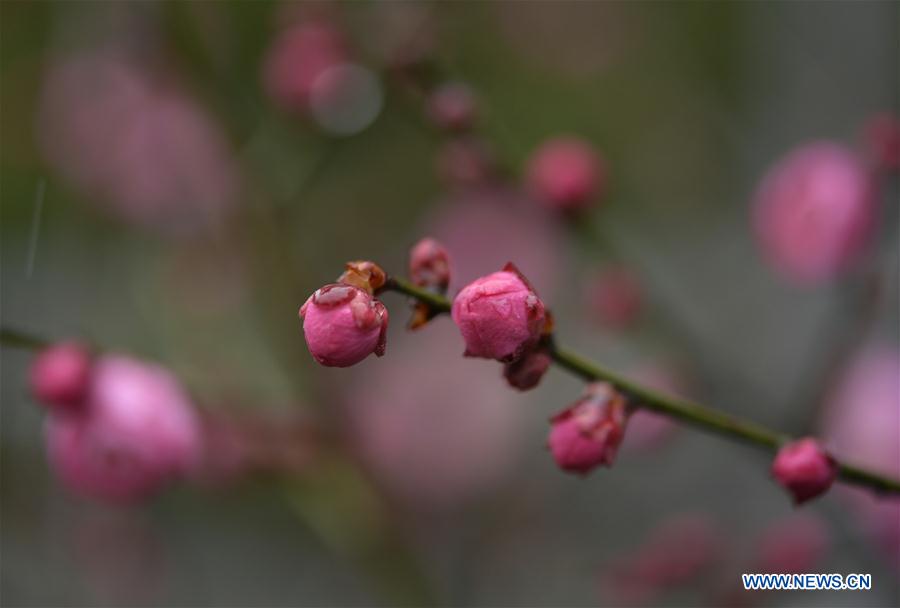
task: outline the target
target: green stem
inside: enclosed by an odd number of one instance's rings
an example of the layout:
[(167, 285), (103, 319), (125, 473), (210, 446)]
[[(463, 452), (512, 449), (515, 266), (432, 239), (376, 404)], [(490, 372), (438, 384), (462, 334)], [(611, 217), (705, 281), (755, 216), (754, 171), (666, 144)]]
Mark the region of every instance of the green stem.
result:
[[(773, 451), (792, 438), (787, 435), (771, 430), (754, 422), (743, 420), (687, 400), (673, 397), (654, 391), (602, 367), (576, 354), (556, 346), (551, 341), (550, 354), (554, 361), (562, 368), (587, 381), (606, 381), (631, 398), (635, 405), (678, 420), (707, 432), (742, 441)], [(900, 481), (839, 462), (839, 478), (846, 483), (866, 487), (882, 493), (900, 494)], [(381, 290), (401, 293), (425, 303), (436, 313), (448, 313), (451, 308), (451, 301), (443, 296), (416, 286), (401, 278), (391, 277)]]
[(42, 339), (24, 332), (13, 329), (2, 327), (0, 330), (0, 344), (7, 347), (28, 350), (38, 350), (47, 346), (48, 342)]

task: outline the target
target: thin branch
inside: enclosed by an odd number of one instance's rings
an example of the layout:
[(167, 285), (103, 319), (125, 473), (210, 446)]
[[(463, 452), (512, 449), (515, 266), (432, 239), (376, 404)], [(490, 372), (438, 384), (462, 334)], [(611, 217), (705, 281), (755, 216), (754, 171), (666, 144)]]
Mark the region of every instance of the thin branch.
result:
[[(743, 420), (688, 400), (672, 397), (645, 387), (600, 366), (595, 363), (550, 342), (550, 355), (560, 367), (587, 381), (606, 381), (633, 399), (635, 405), (681, 421), (704, 431), (745, 442), (772, 451), (791, 439), (788, 435), (774, 431), (751, 421)], [(839, 478), (849, 484), (867, 487), (881, 493), (900, 494), (900, 480), (895, 479), (839, 462)], [(418, 287), (401, 278), (391, 277), (381, 291), (393, 291), (404, 294), (428, 305), (435, 314), (450, 312), (452, 302), (443, 296)]]

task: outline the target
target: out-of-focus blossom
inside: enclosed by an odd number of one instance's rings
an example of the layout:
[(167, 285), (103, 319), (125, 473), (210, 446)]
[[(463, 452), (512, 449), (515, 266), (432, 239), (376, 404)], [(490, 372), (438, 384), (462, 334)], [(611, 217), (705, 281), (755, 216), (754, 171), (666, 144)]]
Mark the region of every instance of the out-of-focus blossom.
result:
[(753, 202), (754, 224), (756, 235), (764, 254), (771, 265), (789, 279), (806, 285), (830, 279), (848, 269), (866, 246), (874, 226), (876, 212), (873, 185), (868, 171), (852, 152), (839, 144), (823, 141), (805, 145), (794, 150), (774, 165), (764, 177)]
[(647, 539), (632, 552), (617, 560), (601, 577), (602, 583), (617, 604), (636, 605), (650, 603), (663, 592), (695, 580), (713, 567), (723, 550), (722, 538), (709, 516), (692, 513), (671, 516), (653, 530)]
[(470, 129), (475, 122), (477, 111), (477, 104), (474, 92), (467, 84), (459, 82), (452, 82), (441, 85), (431, 92), (427, 100), (427, 115), (436, 126), (447, 131), (464, 131)]
[(326, 131), (335, 135), (346, 136), (360, 133), (372, 124), (378, 116), (383, 106), (383, 92), (378, 77), (369, 69), (353, 63), (340, 63), (324, 69), (315, 80), (309, 94), (309, 105), (312, 116), (318, 125)]
[(430, 237), (426, 237), (417, 242), (411, 249), (409, 259), (409, 275), (415, 285), (423, 287), (432, 287), (445, 292), (450, 282), (450, 261), (448, 252), (438, 241)]
[(451, 139), (442, 144), (438, 151), (435, 163), (437, 173), (448, 185), (458, 187), (472, 187), (486, 183), (495, 175), (496, 161), (488, 143), (482, 139), (471, 135)]
[(217, 408), (202, 410), (203, 454), (191, 477), (193, 481), (205, 484), (224, 485), (241, 481), (254, 474), (285, 475), (300, 475), (308, 471), (315, 460), (319, 445), (317, 432), (308, 420), (294, 416), (256, 411), (241, 412)]
[(611, 328), (620, 329), (630, 326), (638, 319), (642, 308), (642, 291), (640, 283), (634, 273), (624, 266), (613, 266), (604, 269), (597, 273), (587, 285), (586, 292), (589, 313), (603, 325)]
[(830, 545), (830, 538), (827, 526), (821, 518), (808, 512), (794, 514), (784, 519), (777, 521), (764, 530), (759, 540), (756, 566), (754, 571), (770, 573), (802, 573), (813, 572), (825, 557)]
[(62, 480), (74, 491), (100, 499), (122, 502), (134, 501), (150, 496), (175, 479), (185, 475), (196, 464), (200, 449), (200, 439), (197, 421), (187, 394), (172, 374), (161, 367), (119, 355), (107, 355), (97, 359), (92, 369), (91, 382), (85, 410), (78, 415), (50, 415), (45, 426), (50, 463)]
[(308, 348), (313, 357), (322, 365), (336, 367), (348, 367), (361, 361), (374, 352), (379, 357), (385, 355), (388, 312), (381, 302), (362, 289), (351, 285), (335, 283), (320, 288), (304, 303), (299, 312)]
[(796, 504), (801, 504), (826, 492), (831, 486), (836, 478), (837, 468), (835, 460), (825, 451), (815, 438), (803, 438), (784, 445), (778, 451), (772, 465), (772, 476), (790, 492)]
[(308, 110), (312, 93), (317, 80), (327, 69), (343, 64), (348, 58), (345, 39), (341, 31), (326, 18), (314, 18), (299, 21), (287, 27), (279, 33), (266, 54), (263, 69), (263, 78), (266, 91), (273, 100), (287, 110), (304, 113)]
[(551, 365), (551, 358), (545, 349), (537, 348), (522, 356), (519, 360), (504, 365), (504, 377), (511, 386), (520, 390), (530, 390), (538, 384)]
[(515, 394), (497, 376), (497, 369), (480, 361), (458, 356), (463, 344), (458, 332), (448, 318), (440, 317), (415, 334), (403, 334), (393, 341), (391, 354), (378, 366), (362, 366), (347, 399), (354, 440), (366, 463), (391, 492), (408, 507), (429, 510), (452, 510), (463, 507), (499, 486), (504, 477), (509, 474), (523, 438), (523, 412)]
[(91, 367), (91, 354), (85, 346), (76, 342), (61, 342), (42, 350), (34, 360), (29, 370), (29, 384), (34, 398), (49, 407), (61, 411), (76, 411), (82, 408), (89, 388)]
[(627, 415), (625, 398), (607, 383), (595, 383), (587, 386), (583, 395), (577, 402), (556, 415), (552, 418), (548, 444), (553, 457), (560, 468), (566, 471), (584, 475), (598, 466), (612, 466), (625, 431)]
[(546, 218), (530, 199), (515, 191), (502, 188), (480, 188), (453, 193), (441, 202), (424, 223), (421, 232), (430, 234), (441, 242), (453, 255), (453, 273), (450, 290), (458, 289), (512, 260), (544, 297), (550, 297), (559, 284), (563, 263), (562, 254), (564, 250), (560, 227)]
[[(870, 468), (887, 475), (900, 477), (900, 353), (895, 346), (869, 345), (858, 354), (843, 374), (828, 401), (823, 423), (824, 432), (836, 456), (849, 463)], [(841, 487), (841, 496), (847, 498), (872, 541), (883, 548), (896, 565), (900, 565), (900, 499), (877, 496), (866, 490), (847, 487)]]
[(528, 164), (527, 173), (527, 180), (534, 195), (551, 209), (564, 212), (576, 212), (584, 209), (602, 195), (605, 188), (606, 174), (605, 165), (589, 143), (576, 137), (558, 137), (542, 144), (533, 154)]
[(893, 114), (886, 112), (871, 117), (866, 123), (864, 129), (864, 144), (872, 161), (877, 168), (887, 171), (900, 171), (900, 120)]
[(544, 325), (546, 315), (543, 303), (528, 282), (514, 266), (508, 264), (503, 270), (480, 278), (467, 285), (454, 299), (451, 315), (462, 335), (466, 345), (465, 356), (493, 359), (507, 363), (517, 360), (539, 341)]
[(39, 144), (44, 156), (66, 179), (113, 214), (128, 222), (170, 233), (189, 233), (216, 225), (236, 200), (238, 186), (237, 171), (230, 149), (221, 132), (200, 107), (170, 83), (165, 83), (120, 53), (93, 51), (54, 59), (45, 77), (38, 124)]

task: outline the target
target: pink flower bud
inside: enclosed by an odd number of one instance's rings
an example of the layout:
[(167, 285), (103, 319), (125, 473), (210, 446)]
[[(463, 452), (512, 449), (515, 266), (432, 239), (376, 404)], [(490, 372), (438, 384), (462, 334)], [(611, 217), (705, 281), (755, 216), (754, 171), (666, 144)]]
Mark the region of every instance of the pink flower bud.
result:
[(323, 287), (313, 293), (299, 311), (308, 348), (313, 357), (322, 365), (333, 367), (348, 367), (361, 361), (373, 352), (379, 357), (385, 353), (388, 313), (383, 304), (365, 291), (355, 286), (335, 283)]
[(592, 313), (603, 325), (613, 328), (621, 329), (632, 325), (640, 315), (642, 304), (642, 293), (640, 284), (636, 276), (625, 267), (609, 267), (598, 274), (588, 286), (588, 304)]
[(504, 366), (504, 376), (512, 387), (525, 391), (537, 386), (551, 364), (551, 359), (548, 353), (541, 349), (536, 349), (529, 352), (519, 359)]
[(551, 419), (551, 429), (549, 437), (549, 447), (559, 467), (566, 471), (582, 474), (586, 474), (598, 465), (611, 466), (623, 437), (627, 418), (625, 397), (607, 383), (595, 383), (588, 386), (579, 401), (562, 411)]
[(546, 317), (544, 305), (527, 281), (512, 264), (508, 264), (503, 270), (477, 279), (462, 289), (453, 302), (452, 317), (460, 331), (466, 345), (465, 356), (494, 359), (504, 362), (513, 362), (539, 342)]
[(785, 445), (778, 451), (772, 466), (772, 473), (776, 480), (792, 494), (795, 504), (801, 504), (827, 491), (835, 480), (837, 473), (837, 466), (834, 460), (820, 445), (816, 439), (804, 438)]
[(790, 279), (802, 283), (814, 283), (832, 278), (849, 267), (869, 242), (875, 219), (875, 203), (870, 175), (855, 154), (842, 146), (829, 142), (817, 142), (800, 147), (778, 162), (764, 178), (753, 203), (755, 231), (764, 253), (773, 267)]
[(46, 433), (49, 461), (59, 476), (72, 490), (96, 498), (120, 502), (145, 498), (163, 488), (167, 483), (189, 471), (195, 464), (200, 452), (199, 427), (188, 396), (172, 374), (160, 367), (122, 356), (106, 356), (96, 360), (84, 413), (80, 416), (51, 415), (47, 420)]
[(291, 26), (284, 30), (273, 43), (266, 56), (263, 68), (264, 82), (268, 95), (285, 109), (305, 112), (308, 108), (309, 101), (317, 79), (330, 68), (344, 62), (347, 57), (345, 41), (340, 31), (325, 19), (311, 19)]
[(48, 406), (65, 410), (80, 409), (88, 390), (91, 370), (91, 357), (86, 347), (76, 342), (63, 342), (51, 346), (42, 351), (33, 362), (29, 371), (29, 380), (31, 391), (35, 399)]
[(477, 104), (474, 93), (469, 86), (463, 83), (447, 83), (437, 88), (430, 96), (427, 103), (427, 113), (431, 121), (439, 128), (450, 131), (464, 131), (470, 129), (475, 121), (477, 110)]
[(435, 287), (445, 292), (450, 281), (450, 269), (449, 256), (446, 250), (439, 242), (432, 238), (427, 237), (420, 240), (411, 250), (409, 262), (409, 273), (412, 280), (416, 285), (426, 287)]
[(565, 137), (550, 140), (539, 147), (530, 160), (527, 171), (527, 179), (535, 195), (550, 208), (561, 211), (570, 212), (583, 210), (595, 197), (600, 196), (605, 185), (606, 173), (604, 163), (586, 141), (577, 138)]
[(867, 121), (864, 131), (865, 145), (876, 167), (888, 171), (900, 171), (900, 120), (892, 114), (885, 112), (872, 117)]

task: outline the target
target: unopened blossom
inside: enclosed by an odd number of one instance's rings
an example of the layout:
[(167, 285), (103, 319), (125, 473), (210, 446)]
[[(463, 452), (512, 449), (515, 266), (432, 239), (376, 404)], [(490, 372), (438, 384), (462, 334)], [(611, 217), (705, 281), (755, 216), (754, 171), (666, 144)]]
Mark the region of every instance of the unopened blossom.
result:
[(263, 78), (266, 91), (271, 98), (287, 110), (306, 112), (309, 108), (310, 98), (318, 78), (330, 68), (344, 63), (348, 56), (344, 36), (336, 26), (324, 18), (302, 20), (289, 26), (280, 33), (267, 52), (263, 68)]
[(461, 290), (454, 300), (451, 315), (462, 335), (466, 345), (465, 356), (495, 359), (504, 362), (512, 362), (521, 357), (540, 340), (546, 317), (544, 305), (531, 286), (512, 264), (508, 264), (503, 270), (477, 279)]
[(76, 416), (49, 415), (46, 425), (46, 438), (50, 464), (65, 484), (78, 493), (104, 500), (124, 502), (145, 498), (164, 488), (168, 483), (186, 474), (196, 464), (200, 451), (199, 426), (188, 395), (174, 376), (161, 367), (119, 355), (99, 357), (94, 364), (89, 392), (83, 412)]
[(43, 83), (38, 120), (38, 139), (41, 152), (52, 168), (104, 210), (133, 225), (176, 235), (190, 234), (218, 226), (236, 201), (240, 186), (234, 155), (223, 133), (211, 116), (166, 74), (143, 64), (120, 51), (109, 50), (72, 53), (51, 60)]
[(772, 466), (772, 474), (776, 480), (790, 492), (796, 504), (801, 504), (826, 492), (836, 479), (837, 467), (835, 460), (822, 448), (818, 441), (812, 438), (804, 438), (784, 445), (778, 452)]
[(42, 350), (35, 359), (29, 370), (29, 382), (31, 391), (35, 399), (53, 409), (64, 410), (76, 410), (81, 409), (89, 388), (91, 371), (91, 354), (85, 346), (76, 342), (61, 342)]
[(812, 284), (833, 278), (849, 268), (869, 243), (876, 220), (875, 200), (870, 174), (859, 158), (851, 151), (836, 143), (823, 141), (805, 145), (794, 150), (774, 165), (765, 176), (755, 196), (753, 207), (755, 233), (765, 257), (774, 268), (789, 279), (802, 284)]
[(559, 467), (566, 471), (585, 475), (597, 466), (612, 466), (620, 444), (623, 438), (627, 419), (626, 398), (607, 383), (595, 383), (588, 386), (580, 399), (573, 405), (554, 416), (551, 420), (551, 428), (548, 444), (554, 458)]
[(472, 88), (463, 83), (453, 82), (441, 85), (430, 94), (427, 101), (427, 113), (429, 118), (437, 127), (449, 131), (465, 131), (472, 127), (476, 117), (477, 109), (477, 102)]
[(299, 313), (309, 351), (321, 365), (333, 367), (348, 367), (361, 361), (374, 352), (379, 357), (385, 353), (388, 313), (383, 304), (366, 291), (356, 286), (340, 283), (334, 283), (323, 287), (314, 292), (301, 308)]
[(504, 377), (511, 386), (520, 390), (528, 390), (537, 386), (542, 378), (549, 368), (552, 362), (550, 356), (544, 349), (537, 348), (530, 351), (516, 361), (504, 365)]
[(602, 324), (610, 328), (621, 329), (632, 325), (637, 319), (640, 314), (642, 306), (642, 291), (640, 283), (634, 273), (624, 266), (614, 266), (602, 270), (587, 284), (587, 299), (590, 314)]
[(603, 194), (606, 178), (605, 165), (589, 143), (581, 139), (572, 137), (561, 137), (545, 142), (535, 151), (528, 164), (527, 173), (527, 181), (534, 195), (547, 206), (554, 210), (566, 212), (576, 212), (584, 209)]
[(435, 239), (427, 237), (417, 242), (410, 251), (409, 262), (409, 275), (414, 284), (423, 287), (433, 287), (445, 292), (450, 282), (450, 260), (446, 249)]

